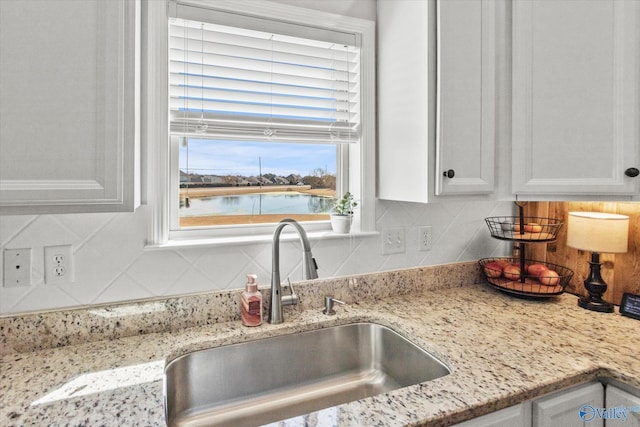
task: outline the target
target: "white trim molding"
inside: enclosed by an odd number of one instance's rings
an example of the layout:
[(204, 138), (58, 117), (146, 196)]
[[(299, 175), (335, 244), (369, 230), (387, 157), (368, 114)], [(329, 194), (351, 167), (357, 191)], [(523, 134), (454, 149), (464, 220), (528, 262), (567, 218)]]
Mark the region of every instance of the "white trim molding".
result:
[[(143, 106), (144, 112), (143, 133), (147, 146), (147, 199), (151, 209), (151, 215), (148, 242), (149, 247), (167, 247), (176, 238), (183, 245), (185, 240), (215, 242), (217, 236), (222, 242), (228, 241), (230, 234), (234, 234), (247, 244), (263, 240), (264, 234), (272, 234), (272, 227), (237, 227), (233, 230), (207, 230), (171, 232), (169, 205), (170, 197), (170, 160), (168, 123), (167, 40), (168, 1), (146, 1), (143, 5), (143, 56), (144, 60), (143, 85)], [(245, 0), (241, 2), (230, 0), (185, 0), (181, 3), (229, 12), (356, 34), (361, 37), (362, 98), (361, 103), (362, 127), (359, 147), (349, 147), (349, 174), (350, 190), (360, 202), (360, 217), (355, 232), (366, 232), (375, 230), (375, 152), (376, 148), (375, 79), (375, 22), (367, 20), (318, 11), (261, 0)], [(310, 224), (311, 230), (328, 229), (328, 221), (324, 224)], [(354, 156), (356, 150), (359, 156)]]

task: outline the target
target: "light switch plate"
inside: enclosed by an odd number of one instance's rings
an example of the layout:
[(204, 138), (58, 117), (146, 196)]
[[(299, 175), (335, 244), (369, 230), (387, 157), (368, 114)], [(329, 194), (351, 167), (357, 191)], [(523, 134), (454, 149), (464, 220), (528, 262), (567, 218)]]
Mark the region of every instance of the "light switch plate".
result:
[(385, 255), (389, 254), (404, 253), (405, 251), (405, 232), (404, 228), (400, 227), (393, 227), (391, 228), (386, 228), (382, 230), (382, 253)]

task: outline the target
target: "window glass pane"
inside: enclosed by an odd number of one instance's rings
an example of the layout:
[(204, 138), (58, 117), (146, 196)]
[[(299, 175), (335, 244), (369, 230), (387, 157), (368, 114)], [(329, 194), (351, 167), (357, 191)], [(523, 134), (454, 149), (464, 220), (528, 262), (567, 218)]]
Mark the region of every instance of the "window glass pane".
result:
[(336, 181), (337, 149), (335, 145), (325, 144), (279, 143), (217, 140), (188, 138), (180, 144), (179, 153), (180, 187), (179, 214), (181, 227), (199, 227), (236, 224), (272, 223), (288, 217), (303, 221), (327, 220), (331, 204), (335, 197)]

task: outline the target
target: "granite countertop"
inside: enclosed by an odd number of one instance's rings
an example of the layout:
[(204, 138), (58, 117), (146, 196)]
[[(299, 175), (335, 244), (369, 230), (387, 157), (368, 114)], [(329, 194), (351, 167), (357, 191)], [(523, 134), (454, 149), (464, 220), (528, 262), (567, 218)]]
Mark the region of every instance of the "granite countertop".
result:
[[(609, 378), (640, 389), (640, 338), (638, 321), (615, 314), (594, 313), (577, 307), (575, 296), (568, 294), (542, 301), (515, 298), (480, 284), (470, 284), (355, 302), (336, 308), (338, 314), (330, 318), (321, 314), (320, 307), (297, 311), (285, 308), (285, 324), (244, 328), (237, 320), (171, 331), (158, 332), (37, 350), (4, 354), (0, 359), (0, 424), (4, 426), (45, 425), (102, 426), (164, 426), (162, 375), (165, 361), (189, 351), (262, 337), (360, 321), (376, 322), (392, 328), (442, 359), (452, 370), (451, 374), (429, 382), (334, 407), (339, 426), (363, 426), (448, 425), (503, 408), (546, 393), (599, 378)], [(305, 425), (314, 425), (314, 413), (304, 416)]]

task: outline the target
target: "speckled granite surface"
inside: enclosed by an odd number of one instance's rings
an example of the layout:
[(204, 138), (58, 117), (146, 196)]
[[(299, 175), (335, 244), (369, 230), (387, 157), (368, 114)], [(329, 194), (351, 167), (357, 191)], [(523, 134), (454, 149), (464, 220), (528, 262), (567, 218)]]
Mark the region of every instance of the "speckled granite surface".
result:
[[(106, 337), (92, 342), (23, 352), (9, 352), (0, 358), (0, 426), (43, 425), (102, 426), (165, 426), (162, 403), (162, 373), (164, 361), (189, 351), (262, 337), (360, 321), (372, 321), (391, 327), (444, 360), (454, 372), (436, 380), (330, 408), (331, 416), (339, 426), (389, 426), (448, 425), (521, 402), (545, 393), (598, 378), (612, 378), (640, 389), (640, 338), (638, 321), (615, 314), (592, 313), (576, 306), (576, 296), (566, 294), (552, 300), (536, 301), (514, 298), (471, 280), (461, 286), (442, 277), (442, 285), (428, 285), (434, 271), (415, 270), (380, 274), (383, 292), (337, 308), (338, 315), (328, 318), (320, 313), (321, 297), (327, 289), (318, 292), (317, 304), (312, 289), (307, 289), (306, 305), (297, 310), (285, 308), (285, 324), (245, 328), (237, 321), (205, 324), (181, 330), (171, 330), (117, 338)], [(347, 299), (355, 294), (365, 280), (357, 280), (355, 285), (346, 280), (320, 285), (334, 288), (336, 297)], [(395, 288), (397, 277), (414, 274), (416, 282), (407, 289), (422, 291), (401, 295)], [(325, 414), (321, 411), (303, 416), (302, 425), (318, 425)], [(474, 274), (470, 264), (452, 266), (450, 271), (468, 278)]]
[[(182, 296), (166, 299), (148, 300), (126, 304), (97, 306), (68, 310), (10, 316), (0, 316), (0, 355), (83, 343), (165, 331), (176, 331), (191, 327), (208, 325), (240, 319), (240, 295), (242, 290), (229, 291)], [(294, 283), (294, 287), (301, 303), (291, 310), (302, 311), (324, 305), (324, 295), (329, 295), (346, 302), (351, 302), (385, 298), (394, 295), (453, 287), (480, 280), (478, 267), (475, 261), (410, 269)], [(270, 291), (269, 286), (260, 286), (266, 306)]]

